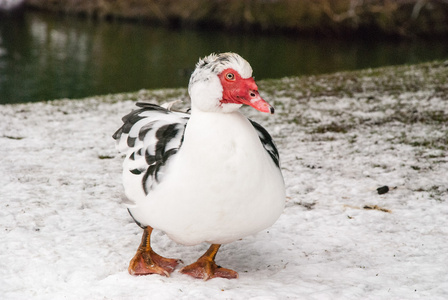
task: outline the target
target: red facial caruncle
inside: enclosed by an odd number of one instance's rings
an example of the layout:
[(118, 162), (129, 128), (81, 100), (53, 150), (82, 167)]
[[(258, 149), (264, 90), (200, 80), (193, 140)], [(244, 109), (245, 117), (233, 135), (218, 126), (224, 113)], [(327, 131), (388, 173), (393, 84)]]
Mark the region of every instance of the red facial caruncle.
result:
[(223, 89), (223, 97), (221, 103), (226, 103), (245, 104), (251, 106), (259, 111), (274, 114), (274, 108), (270, 105), (263, 99), (261, 97), (258, 92), (258, 88), (253, 77), (246, 78), (242, 78), (238, 72), (231, 68), (228, 68), (221, 72), (218, 76), (221, 82)]

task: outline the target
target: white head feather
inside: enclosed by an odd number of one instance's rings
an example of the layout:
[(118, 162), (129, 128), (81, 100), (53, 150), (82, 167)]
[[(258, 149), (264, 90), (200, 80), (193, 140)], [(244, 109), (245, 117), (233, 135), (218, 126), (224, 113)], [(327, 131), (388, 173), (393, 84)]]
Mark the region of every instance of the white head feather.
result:
[(192, 101), (192, 109), (198, 109), (202, 111), (217, 112), (231, 112), (236, 110), (241, 107), (241, 104), (233, 104), (219, 105), (223, 95), (223, 89), (218, 76), (220, 73), (226, 69), (231, 68), (238, 72), (242, 78), (250, 78), (252, 75), (252, 69), (249, 63), (239, 55), (235, 53), (227, 52), (228, 53), (212, 54), (202, 59), (196, 64), (196, 68), (190, 79), (188, 90)]

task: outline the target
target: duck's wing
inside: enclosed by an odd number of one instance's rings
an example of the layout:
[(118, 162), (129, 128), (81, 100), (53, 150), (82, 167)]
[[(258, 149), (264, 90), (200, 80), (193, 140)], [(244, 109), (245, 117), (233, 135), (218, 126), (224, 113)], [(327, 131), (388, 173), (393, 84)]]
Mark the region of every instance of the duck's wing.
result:
[(259, 124), (249, 119), (249, 120), (255, 129), (265, 150), (266, 150), (277, 167), (280, 168), (280, 160), (278, 151), (274, 142), (272, 138), (266, 129)]
[(136, 188), (135, 182), (140, 180), (140, 187), (146, 196), (153, 186), (162, 180), (163, 168), (172, 156), (176, 154), (182, 143), (186, 125), (189, 119), (190, 114), (181, 112), (176, 112), (154, 104), (143, 102), (137, 102), (139, 109), (135, 110), (123, 117), (123, 125), (114, 133), (113, 137), (116, 141), (116, 146), (119, 151), (126, 155), (123, 165), (125, 176), (130, 177), (132, 186), (125, 188)]

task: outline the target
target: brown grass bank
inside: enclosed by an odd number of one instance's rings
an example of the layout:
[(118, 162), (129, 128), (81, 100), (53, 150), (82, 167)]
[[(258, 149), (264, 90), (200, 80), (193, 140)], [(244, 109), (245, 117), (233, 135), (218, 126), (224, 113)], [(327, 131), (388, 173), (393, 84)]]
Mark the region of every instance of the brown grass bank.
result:
[(208, 27), (232, 30), (281, 31), (305, 34), (314, 34), (330, 36), (350, 36), (354, 35), (368, 37), (372, 36), (411, 37), (442, 37), (448, 35), (448, 1), (440, 0), (282, 0), (127, 0), (26, 0), (28, 7), (55, 12), (80, 15), (92, 18), (114, 20), (119, 19), (134, 20), (171, 26)]

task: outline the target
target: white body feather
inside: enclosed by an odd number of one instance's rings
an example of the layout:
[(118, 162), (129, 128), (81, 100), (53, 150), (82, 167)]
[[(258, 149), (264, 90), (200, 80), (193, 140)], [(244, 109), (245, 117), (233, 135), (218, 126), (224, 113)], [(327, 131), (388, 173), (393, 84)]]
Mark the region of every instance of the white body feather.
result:
[(163, 179), (147, 196), (134, 194), (139, 188), (140, 182), (128, 172), (124, 172), (127, 196), (137, 202), (130, 210), (135, 219), (154, 228), (162, 230), (176, 242), (188, 245), (192, 245), (204, 242), (219, 244), (228, 243), (257, 232), (270, 226), (277, 220), (283, 210), (285, 197), (283, 180), (280, 171), (262, 145), (256, 131), (247, 119), (238, 112), (228, 113), (215, 113), (194, 111), (187, 125), (182, 146), (177, 154), (169, 162), (165, 168)]

